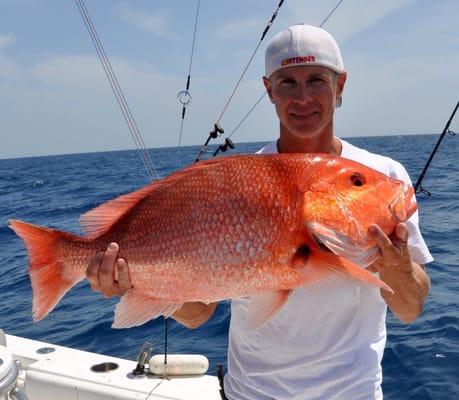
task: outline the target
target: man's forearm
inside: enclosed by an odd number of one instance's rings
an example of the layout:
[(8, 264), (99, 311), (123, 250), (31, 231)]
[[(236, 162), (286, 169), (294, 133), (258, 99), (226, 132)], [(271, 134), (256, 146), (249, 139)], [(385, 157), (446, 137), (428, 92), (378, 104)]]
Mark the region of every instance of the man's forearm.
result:
[(199, 302), (191, 302), (187, 303), (184, 303), (183, 306), (172, 315), (172, 318), (188, 328), (193, 329), (197, 328), (208, 320), (213, 314), (218, 303), (213, 303), (207, 304)]
[(424, 300), (428, 293), (430, 288), (430, 280), (424, 266), (411, 261), (411, 268), (402, 269), (398, 268), (388, 268), (381, 271), (380, 274), (381, 279), (389, 285), (393, 289), (395, 293), (391, 294), (386, 291), (381, 291), (381, 294), (391, 310), (402, 322), (409, 323), (414, 321), (422, 312)]

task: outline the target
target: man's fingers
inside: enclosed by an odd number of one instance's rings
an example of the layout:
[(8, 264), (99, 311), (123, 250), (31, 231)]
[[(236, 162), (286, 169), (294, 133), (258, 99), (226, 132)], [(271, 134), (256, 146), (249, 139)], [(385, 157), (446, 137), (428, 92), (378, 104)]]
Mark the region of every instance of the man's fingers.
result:
[[(384, 232), (378, 225), (372, 225), (370, 228), (370, 234), (372, 234), (381, 253), (382, 259), (385, 260), (380, 269), (380, 272), (387, 263), (392, 264), (396, 262), (408, 252), (407, 244), (399, 238), (407, 238), (408, 233), (402, 228), (398, 228), (399, 230), (400, 237), (397, 236), (397, 227), (392, 238), (389, 238)], [(397, 225), (403, 225), (406, 229), (406, 226), (402, 223)]]
[(115, 265), (118, 253), (118, 245), (115, 243), (110, 243), (105, 252), (102, 259), (99, 270), (99, 280), (101, 291), (104, 296), (109, 297), (113, 296), (117, 294), (117, 288), (114, 281), (115, 277)]
[(393, 250), (393, 245), (391, 240), (390, 239), (378, 225), (372, 225), (370, 228), (370, 233), (375, 239), (378, 247), (381, 251), (382, 253)]
[(379, 269), (381, 278), (384, 282), (384, 275), (387, 268), (407, 271), (411, 271), (413, 266), (407, 243), (409, 235), (407, 225), (401, 222), (397, 224), (393, 233), (389, 238), (378, 225), (372, 225), (369, 229), (369, 234), (374, 238), (382, 256), (374, 262), (371, 266), (371, 270)]
[(93, 257), (92, 257), (86, 270), (86, 276), (89, 282), (91, 289), (95, 291), (100, 291), (101, 289), (99, 283), (99, 275), (98, 275), (100, 264), (104, 255), (104, 253), (103, 252), (99, 252)]
[(408, 239), (408, 231), (407, 226), (403, 223), (399, 223), (396, 227), (395, 231), (396, 237), (400, 242), (402, 242), (406, 243)]
[(379, 226), (373, 224), (370, 228), (370, 233), (375, 239), (377, 245), (381, 252), (382, 258), (383, 259), (390, 264), (398, 263), (402, 260), (406, 260), (410, 257), (407, 243), (409, 234), (405, 223), (398, 223), (390, 239)]
[(130, 279), (128, 266), (125, 260), (123, 259), (118, 259), (117, 262), (118, 283), (119, 293), (122, 296), (127, 291), (132, 288), (131, 282)]
[(409, 257), (408, 243), (407, 245), (409, 234), (408, 229), (405, 223), (400, 223), (396, 226), (395, 233), (395, 237), (394, 244), (400, 251), (401, 257), (404, 258)]
[(124, 295), (132, 287), (130, 279), (128, 265), (124, 259), (117, 259), (119, 250), (117, 243), (110, 243), (105, 252), (98, 252), (90, 261), (86, 271), (86, 275), (92, 290), (102, 293), (105, 297), (120, 296)]

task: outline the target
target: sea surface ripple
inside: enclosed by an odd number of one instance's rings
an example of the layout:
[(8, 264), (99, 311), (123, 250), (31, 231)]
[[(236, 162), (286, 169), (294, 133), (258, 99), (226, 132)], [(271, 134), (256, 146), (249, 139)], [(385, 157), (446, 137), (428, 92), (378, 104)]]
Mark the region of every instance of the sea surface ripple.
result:
[[(53, 312), (40, 322), (33, 323), (31, 317), (31, 290), (27, 272), (27, 256), (22, 243), (6, 225), (9, 218), (22, 219), (40, 225), (81, 233), (78, 220), (81, 214), (108, 200), (146, 184), (148, 180), (137, 151), (110, 152), (0, 160), (0, 327), (10, 334), (134, 360), (140, 347), (144, 341), (154, 342), (157, 352), (161, 352), (164, 340), (164, 322), (159, 319), (129, 330), (113, 330), (111, 326), (116, 299), (107, 300), (90, 290), (85, 280), (66, 295)], [(446, 137), (439, 150), (422, 185), (431, 192), (431, 196), (418, 195), (421, 229), (435, 261), (428, 266), (432, 286), (421, 317), (410, 325), (401, 324), (392, 314), (388, 314), (388, 340), (383, 361), (384, 380), (383, 387), (385, 399), (446, 400), (459, 398), (459, 324), (458, 305), (459, 281), (455, 276), (459, 263), (458, 249), (459, 235), (459, 191), (458, 138)], [(222, 302), (211, 320), (196, 330), (188, 330), (174, 321), (169, 322), (168, 350), (172, 353), (201, 353), (207, 355), (211, 363), (210, 373), (214, 373), (216, 364), (226, 365), (227, 336), (229, 323), (229, 302)], [(367, 149), (397, 159), (405, 165), (413, 181), (417, 179), (439, 136), (433, 135), (350, 138), (350, 142)], [(162, 178), (177, 168), (177, 148), (150, 150), (158, 175)], [(180, 150), (180, 166), (189, 165), (196, 155), (198, 147), (185, 147)], [(261, 147), (262, 143), (238, 144), (238, 152), (251, 153)]]

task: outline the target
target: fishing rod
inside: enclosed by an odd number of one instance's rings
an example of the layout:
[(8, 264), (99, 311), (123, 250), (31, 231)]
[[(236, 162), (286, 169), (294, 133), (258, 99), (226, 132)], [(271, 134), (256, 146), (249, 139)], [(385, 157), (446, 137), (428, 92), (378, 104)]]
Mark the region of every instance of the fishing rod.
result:
[(179, 102), (182, 106), (180, 127), (179, 132), (179, 136), (177, 149), (176, 162), (176, 169), (178, 169), (180, 160), (180, 152), (182, 136), (186, 111), (186, 109), (190, 104), (192, 100), (192, 97), (190, 92), (191, 72), (195, 46), (200, 6), (200, 0), (198, 0), (196, 8), (195, 18), (191, 51), (189, 63), (188, 74), (186, 82), (186, 88), (177, 94), (177, 98)]
[(416, 194), (421, 193), (429, 197), (431, 194), (430, 192), (422, 187), (422, 181), (424, 178), (427, 170), (432, 162), (433, 158), (437, 151), (441, 142), (446, 135), (447, 134), (454, 136), (456, 133), (450, 130), (449, 129), (451, 123), (459, 107), (459, 101), (458, 101), (438, 140), (431, 154), (430, 155), (428, 160), (421, 173), (414, 186), (415, 192)]
[[(201, 147), (199, 153), (198, 153), (194, 162), (200, 161), (200, 158), (206, 149), (211, 139), (215, 139), (220, 136), (224, 133), (224, 129), (220, 126), (220, 122), (244, 77), (258, 50), (267, 33), (271, 27), (281, 7), (285, 0), (281, 0), (278, 4), (276, 9), (272, 15), (263, 32), (259, 40), (257, 45), (251, 55), (240, 77), (232, 91), (217, 120), (214, 124), (213, 130), (210, 132), (208, 137), (204, 144)], [(226, 147), (234, 148), (234, 144), (227, 137), (226, 144), (225, 142)]]

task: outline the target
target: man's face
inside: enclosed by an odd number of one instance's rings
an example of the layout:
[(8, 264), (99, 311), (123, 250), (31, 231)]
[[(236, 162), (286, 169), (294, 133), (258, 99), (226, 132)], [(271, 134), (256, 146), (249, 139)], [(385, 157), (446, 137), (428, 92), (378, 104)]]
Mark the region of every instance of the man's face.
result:
[(273, 73), (269, 79), (264, 78), (264, 82), (269, 95), (276, 108), (277, 114), (280, 120), (281, 128), (285, 133), (293, 135), (299, 138), (311, 138), (321, 134), (327, 126), (331, 126), (337, 99), (343, 90), (346, 74), (339, 75), (327, 68), (316, 66), (296, 66), (281, 69)]

